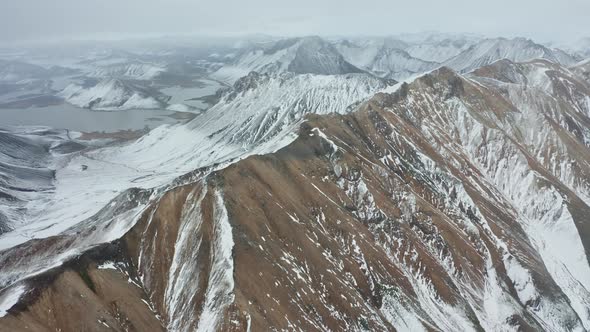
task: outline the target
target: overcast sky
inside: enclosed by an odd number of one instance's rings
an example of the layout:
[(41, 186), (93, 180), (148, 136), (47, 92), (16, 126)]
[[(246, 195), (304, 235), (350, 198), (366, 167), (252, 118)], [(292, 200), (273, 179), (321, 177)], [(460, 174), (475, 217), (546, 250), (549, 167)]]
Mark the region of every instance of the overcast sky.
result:
[(521, 36), (530, 37), (539, 41), (573, 39), (590, 34), (590, 0), (356, 0), (190, 0), (0, 0), (0, 42), (70, 38), (112, 38), (178, 34), (217, 35), (260, 33), (275, 35), (385, 35), (426, 31), (457, 32), (468, 32), (493, 36)]

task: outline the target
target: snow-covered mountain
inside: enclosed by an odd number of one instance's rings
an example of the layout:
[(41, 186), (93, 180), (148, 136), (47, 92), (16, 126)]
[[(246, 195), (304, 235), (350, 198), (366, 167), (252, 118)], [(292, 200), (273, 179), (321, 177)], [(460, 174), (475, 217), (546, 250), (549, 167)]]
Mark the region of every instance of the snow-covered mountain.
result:
[(444, 62), (443, 65), (447, 66), (461, 72), (468, 72), (472, 70), (492, 63), (498, 60), (505, 59), (517, 62), (521, 62), (536, 59), (544, 59), (567, 66), (574, 65), (577, 61), (574, 57), (558, 49), (550, 49), (542, 45), (535, 43), (529, 39), (521, 38), (508, 39), (504, 38), (496, 38), (494, 39), (486, 39), (470, 47), (456, 56)]
[(575, 45), (573, 49), (573, 51), (583, 57), (590, 57), (590, 37), (586, 37), (579, 40)]
[(0, 81), (18, 81), (26, 79), (38, 78), (45, 75), (46, 70), (42, 67), (22, 62), (16, 61), (0, 61)]
[(253, 70), (261, 73), (276, 72), (290, 72), (300, 74), (334, 75), (363, 72), (358, 68), (347, 62), (334, 46), (319, 37), (305, 37), (286, 39), (256, 45), (243, 51), (232, 63), (219, 69), (213, 76), (218, 79), (232, 84), (239, 78), (245, 76)]
[[(359, 70), (352, 62), (371, 64), (383, 46), (354, 50), (352, 45), (330, 44), (315, 38), (279, 40), (238, 49), (229, 70), (232, 86), (219, 92), (217, 103), (185, 124), (159, 126), (135, 141), (89, 149), (64, 132), (31, 131), (1, 132), (0, 165), (10, 182), (0, 182), (1, 198), (11, 202), (3, 209), (5, 233), (0, 235), (0, 327), (11, 331), (38, 330), (261, 331), (284, 330), (321, 331), (582, 331), (590, 329), (590, 223), (590, 87), (583, 62), (567, 68), (554, 58), (537, 56), (529, 42), (506, 41), (523, 49), (502, 53), (499, 46), (472, 57), (475, 46), (461, 53), (472, 61), (461, 74), (443, 66), (402, 84)], [(102, 94), (85, 87), (74, 99), (118, 102), (124, 100), (109, 92), (127, 89), (128, 80)], [(43, 187), (18, 184), (21, 169), (50, 172)], [(12, 193), (32, 187), (35, 194)], [(412, 44), (406, 40), (389, 51)], [(380, 59), (393, 59), (387, 51)], [(471, 69), (475, 62), (486, 65)]]
[(31, 128), (12, 128), (14, 130), (0, 129), (0, 234), (13, 230), (27, 223), (26, 214), (38, 209), (39, 206), (31, 205), (30, 202), (40, 202), (45, 197), (50, 196), (53, 189), (54, 170), (55, 164), (59, 158), (70, 153), (84, 149), (84, 145), (69, 141), (67, 131), (38, 127)]
[(477, 39), (459, 36), (456, 38), (451, 37), (449, 38), (445, 38), (441, 40), (434, 38), (429, 38), (423, 41), (411, 44), (404, 50), (407, 52), (413, 57), (421, 59), (425, 61), (436, 62), (441, 63), (459, 54), (476, 43)]
[(483, 39), (479, 36), (466, 34), (456, 34), (429, 32), (424, 33), (406, 34), (400, 34), (384, 38), (356, 38), (352, 41), (358, 45), (362, 45), (366, 47), (370, 44), (379, 45), (386, 43), (389, 48), (393, 48), (405, 51), (413, 57), (424, 61), (441, 63), (460, 53)]
[(129, 82), (118, 79), (104, 79), (94, 85), (88, 86), (73, 84), (68, 85), (64, 90), (59, 93), (68, 103), (84, 108), (95, 110), (104, 110), (111, 111), (133, 109), (153, 109), (164, 108), (169, 98), (158, 91)]
[(588, 82), (590, 82), (590, 58), (587, 59), (582, 61), (570, 68), (577, 73), (582, 77)]
[(382, 77), (393, 78), (391, 79), (401, 80), (418, 73), (422, 73), (437, 67), (438, 63), (426, 61), (413, 57), (403, 49), (410, 47), (409, 45), (400, 41), (389, 38), (384, 39), (379, 39), (360, 41), (353, 41), (345, 40), (337, 42), (335, 46), (347, 61), (358, 67)]
[(87, 75), (90, 77), (107, 78), (122, 78), (142, 80), (153, 80), (168, 69), (164, 66), (149, 63), (133, 62), (123, 62), (100, 67), (92, 69)]
[(39, 80), (48, 79), (52, 77), (57, 76), (72, 74), (76, 72), (74, 69), (66, 68), (58, 66), (54, 66), (47, 68), (37, 65), (21, 61), (13, 60), (4, 60), (0, 59), (0, 82), (19, 82), (25, 80)]
[(549, 43), (553, 46), (564, 50), (573, 55), (577, 56), (581, 58), (586, 58), (590, 57), (590, 37), (584, 37), (576, 40), (564, 42), (563, 41), (559, 42), (555, 42)]
[(221, 99), (219, 103), (211, 108), (204, 117), (195, 119), (192, 125), (202, 126), (203, 120), (223, 124), (222, 130), (218, 133), (233, 144), (249, 146), (271, 140), (302, 120), (306, 114), (312, 113), (317, 114), (342, 113), (350, 111), (350, 106), (391, 85), (393, 82), (376, 78), (367, 74), (323, 75), (283, 73), (278, 75), (260, 74), (253, 72), (235, 82), (234, 89)]

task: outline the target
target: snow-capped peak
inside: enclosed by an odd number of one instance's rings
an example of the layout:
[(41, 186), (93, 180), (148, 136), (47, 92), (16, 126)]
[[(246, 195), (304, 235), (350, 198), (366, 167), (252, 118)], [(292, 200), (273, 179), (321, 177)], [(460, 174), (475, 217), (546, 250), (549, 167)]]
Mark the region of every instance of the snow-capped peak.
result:
[(515, 62), (522, 62), (537, 59), (544, 59), (567, 66), (575, 63), (576, 60), (562, 51), (550, 49), (542, 45), (536, 43), (529, 39), (523, 38), (515, 38), (511, 39), (501, 38), (496, 38), (492, 39), (486, 39), (476, 44), (442, 64), (461, 72), (468, 72), (472, 70), (492, 63), (501, 59), (508, 59)]
[(105, 79), (92, 86), (87, 86), (76, 84), (69, 84), (60, 94), (67, 102), (80, 107), (96, 110), (114, 110), (137, 109), (151, 109), (160, 108), (164, 106), (169, 97), (165, 96), (158, 92), (118, 79)]
[(335, 75), (362, 72), (362, 70), (347, 62), (337, 49), (320, 37), (313, 36), (308, 37), (285, 39), (260, 45), (248, 49), (235, 60), (231, 65), (222, 67), (213, 76), (218, 79), (232, 84), (239, 78), (245, 76), (253, 70), (261, 73), (276, 72), (290, 72), (300, 74)]

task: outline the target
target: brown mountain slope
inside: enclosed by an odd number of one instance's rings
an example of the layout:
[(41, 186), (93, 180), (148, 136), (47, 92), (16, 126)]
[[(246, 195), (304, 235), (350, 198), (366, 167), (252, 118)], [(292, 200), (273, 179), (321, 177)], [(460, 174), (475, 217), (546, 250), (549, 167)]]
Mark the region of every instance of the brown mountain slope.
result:
[[(89, 330), (126, 330), (158, 330), (165, 326), (169, 331), (204, 330), (234, 331), (299, 330), (304, 331), (391, 330), (582, 330), (589, 327), (590, 307), (588, 251), (588, 177), (590, 166), (588, 111), (571, 92), (588, 95), (588, 87), (558, 67), (552, 68), (546, 62), (494, 64), (466, 78), (443, 68), (402, 87), (393, 94), (379, 94), (350, 115), (310, 116), (300, 129), (299, 138), (275, 154), (249, 157), (194, 183), (173, 189), (144, 212), (143, 217), (124, 238), (111, 245), (116, 249), (99, 249), (80, 258), (81, 263), (60, 269), (34, 294), (0, 321), (0, 327), (10, 326), (10, 331), (55, 329), (74, 330), (82, 324)], [(92, 301), (73, 301), (82, 310), (74, 311), (63, 305), (79, 295)], [(110, 287), (121, 298), (103, 290), (106, 282)], [(49, 310), (59, 313), (60, 321), (46, 314)]]

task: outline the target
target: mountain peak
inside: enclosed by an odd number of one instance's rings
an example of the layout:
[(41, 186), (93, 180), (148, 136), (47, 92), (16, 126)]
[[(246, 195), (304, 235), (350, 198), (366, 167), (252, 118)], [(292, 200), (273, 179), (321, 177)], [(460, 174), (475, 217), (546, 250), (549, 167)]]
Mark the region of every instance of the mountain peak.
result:
[(347, 40), (335, 42), (335, 45), (346, 60), (356, 66), (381, 77), (401, 80), (416, 74), (424, 72), (434, 68), (438, 65), (436, 62), (422, 60), (409, 54), (406, 50), (410, 44), (391, 37), (386, 37), (367, 41), (363, 43), (353, 43)]
[(485, 39), (470, 47), (455, 57), (448, 60), (443, 64), (461, 72), (468, 72), (480, 67), (490, 64), (498, 60), (504, 59), (508, 59), (515, 62), (523, 62), (535, 59), (544, 59), (567, 66), (573, 64), (576, 60), (572, 57), (559, 50), (552, 50), (529, 39), (520, 37), (511, 39), (503, 38), (495, 38)]
[(307, 73), (325, 75), (332, 75), (352, 73), (360, 73), (363, 71), (348, 62), (347, 62), (334, 46), (317, 36), (313, 36), (303, 38), (295, 53), (295, 56), (288, 66), (288, 71), (303, 74)]
[(239, 56), (232, 65), (223, 67), (212, 75), (218, 79), (232, 84), (239, 78), (245, 76), (252, 71), (256, 71), (260, 73), (277, 73), (290, 72), (298, 74), (337, 75), (353, 73), (362, 73), (363, 71), (345, 60), (335, 47), (323, 39), (317, 36), (308, 36), (304, 37), (284, 39), (249, 49)]

